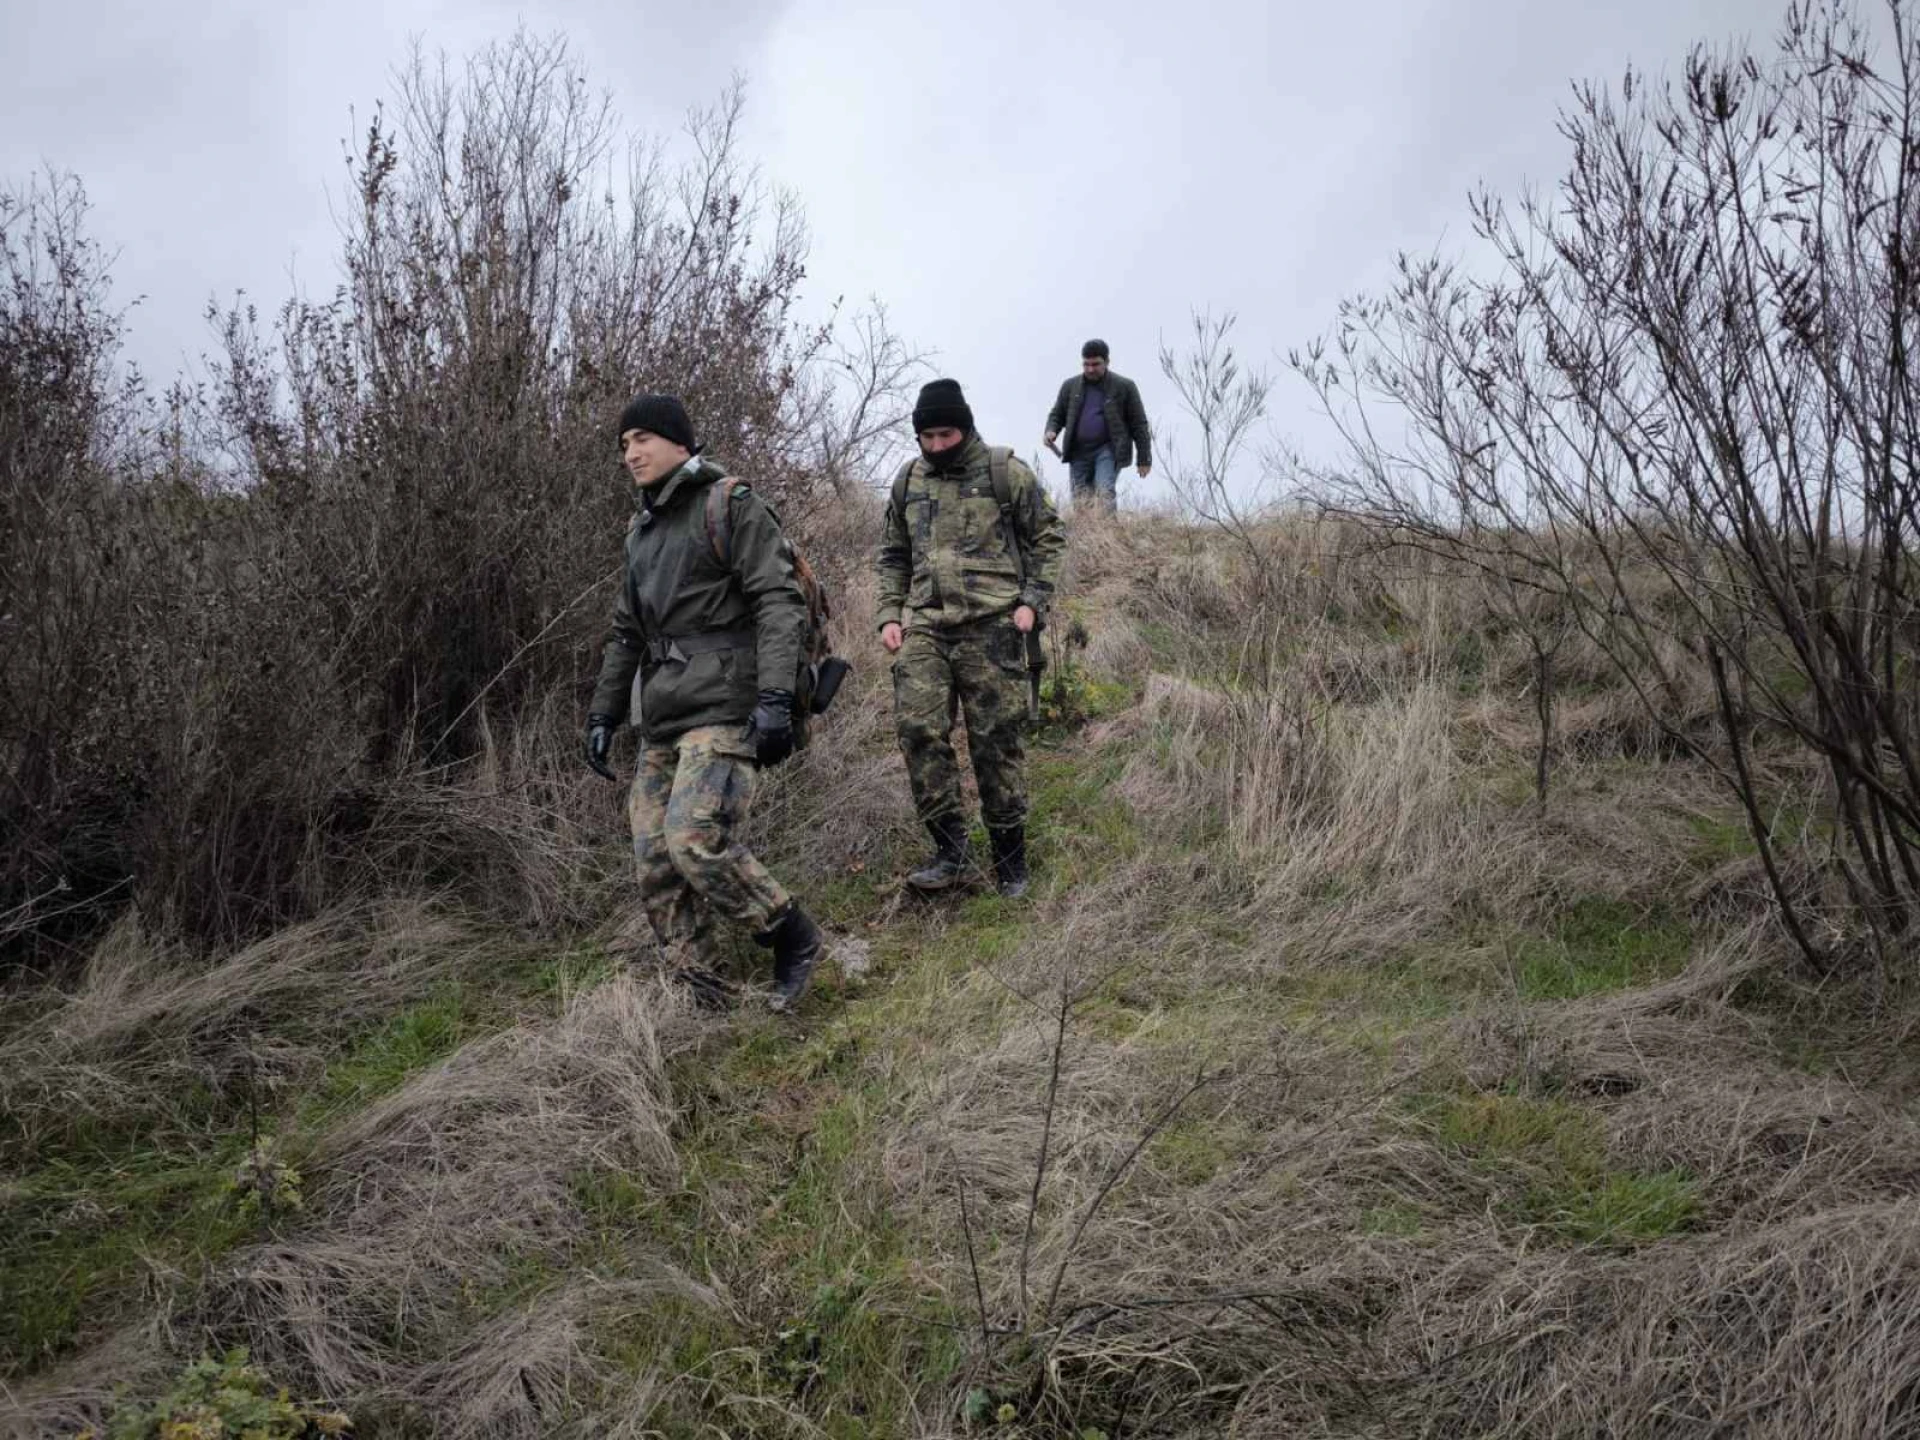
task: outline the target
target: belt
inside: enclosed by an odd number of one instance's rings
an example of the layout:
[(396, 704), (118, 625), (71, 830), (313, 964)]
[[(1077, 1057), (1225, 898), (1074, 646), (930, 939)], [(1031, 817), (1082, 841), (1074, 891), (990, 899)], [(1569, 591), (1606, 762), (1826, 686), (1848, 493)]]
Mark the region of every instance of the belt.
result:
[(692, 656), (725, 650), (754, 648), (757, 644), (757, 630), (733, 630), (700, 633), (682, 636), (668, 636), (648, 639), (643, 653), (647, 662), (658, 665), (671, 661), (683, 663)]

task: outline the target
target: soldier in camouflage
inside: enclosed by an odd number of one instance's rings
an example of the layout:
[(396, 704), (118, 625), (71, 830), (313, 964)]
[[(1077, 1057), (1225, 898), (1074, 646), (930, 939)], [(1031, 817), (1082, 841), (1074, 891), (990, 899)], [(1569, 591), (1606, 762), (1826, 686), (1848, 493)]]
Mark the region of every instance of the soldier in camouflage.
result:
[[(947, 889), (966, 875), (968, 822), (962, 808), (952, 731), (956, 713), (963, 714), (999, 891), (1011, 897), (1023, 896), (1028, 886), (1024, 760), (1029, 639), (1044, 622), (1055, 588), (1066, 542), (1064, 527), (1032, 470), (1007, 452), (992, 452), (976, 433), (972, 413), (957, 382), (939, 379), (923, 387), (912, 417), (921, 452), (895, 482), (878, 557), (878, 620), (882, 644), (896, 656), (893, 666), (897, 729), (919, 817), (934, 838), (934, 856), (907, 879), (923, 892)], [(995, 466), (1004, 474), (1004, 496), (996, 493)]]
[[(628, 404), (618, 424), (623, 459), (636, 487), (637, 511), (625, 541), (625, 570), (588, 719), (587, 757), (593, 769), (613, 780), (607, 761), (615, 728), (629, 716), (641, 733), (641, 751), (628, 805), (643, 904), (670, 966), (708, 999), (720, 993), (710, 919), (714, 912), (750, 927), (757, 942), (774, 951), (775, 1009), (790, 1008), (804, 991), (819, 957), (823, 938), (809, 916), (739, 840), (760, 767), (780, 763), (792, 750), (793, 699), (802, 660), (805, 603), (794, 573), (793, 553), (771, 509), (752, 491), (700, 456), (684, 405), (674, 396), (642, 395)], [(708, 492), (716, 483), (730, 486), (731, 555), (723, 565), (706, 530)]]

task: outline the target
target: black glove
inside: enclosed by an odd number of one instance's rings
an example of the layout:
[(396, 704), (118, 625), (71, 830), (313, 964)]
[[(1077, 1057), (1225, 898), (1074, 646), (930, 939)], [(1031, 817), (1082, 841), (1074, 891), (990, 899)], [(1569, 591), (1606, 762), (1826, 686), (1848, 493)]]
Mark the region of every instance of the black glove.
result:
[(748, 722), (745, 736), (755, 743), (757, 763), (762, 767), (773, 766), (788, 758), (793, 749), (792, 714), (793, 694), (786, 690), (768, 689), (759, 692), (757, 704)]
[(606, 779), (617, 782), (619, 778), (606, 761), (611, 748), (616, 722), (606, 715), (590, 714), (587, 720), (586, 755), (589, 766)]

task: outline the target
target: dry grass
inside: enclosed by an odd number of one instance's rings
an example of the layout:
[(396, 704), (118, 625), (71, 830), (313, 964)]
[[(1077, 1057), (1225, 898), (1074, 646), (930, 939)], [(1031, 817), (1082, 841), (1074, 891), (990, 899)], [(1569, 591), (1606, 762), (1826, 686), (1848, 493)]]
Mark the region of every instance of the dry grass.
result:
[[(1278, 521), (1240, 550), (1160, 516), (1078, 528), (1063, 622), (1083, 630), (1077, 664), (1134, 698), (1035, 764), (1037, 899), (919, 905), (893, 893), (889, 867), (916, 845), (863, 587), (841, 586), (840, 643), (860, 671), (804, 760), (768, 778), (754, 834), (780, 871), (844, 925), (864, 924), (880, 959), (866, 991), (819, 994), (797, 1029), (695, 1021), (663, 993), (621, 977), (476, 1042), (324, 1132), (308, 1154), (306, 1216), (217, 1264), (188, 1307), (34, 1379), (15, 1398), (17, 1427), (97, 1412), (104, 1370), (146, 1379), (169, 1350), (240, 1338), (296, 1385), (354, 1400), (379, 1433), (533, 1434), (959, 1434), (969, 1392), (1015, 1407), (1009, 1436), (1255, 1436), (1920, 1435), (1911, 1202), (1920, 1150), (1898, 993), (1868, 1022), (1838, 993), (1799, 988), (1715, 782), (1567, 644), (1549, 804), (1534, 800), (1529, 652), (1516, 636), (1474, 629), (1485, 597), (1434, 567), (1364, 553), (1339, 525)], [(370, 1015), (443, 972), (487, 964), (481, 941), (420, 909), (295, 932), (209, 973), (104, 953), (76, 994), (33, 1006), (0, 1046), (8, 1106), (47, 1127), (71, 1094), (106, 1113), (138, 1113), (140, 1089), (218, 1073), (257, 1014), (292, 1039), (288, 1074), (328, 1044), (327, 997)], [(526, 865), (504, 838), (497, 859), (563, 925), (584, 882), (563, 848)], [(666, 1198), (609, 1242), (584, 1208), (581, 1181), (602, 1175)], [(1816, 793), (1779, 757), (1761, 756), (1807, 814)], [(612, 844), (592, 863), (602, 914), (622, 857)], [(1247, 566), (1268, 565), (1271, 604), (1251, 609)], [(658, 1316), (706, 1316), (708, 1349)], [(506, 758), (499, 775), (539, 776), (535, 759)], [(527, 791), (479, 773), (476, 796)], [(1691, 689), (1666, 722), (1693, 724)]]
[(340, 908), (313, 921), (285, 929), (210, 966), (147, 931), (136, 914), (123, 919), (93, 952), (75, 987), (37, 998), (28, 1017), (0, 1039), (0, 1111), (12, 1143), (25, 1153), (85, 1126), (117, 1126), (164, 1111), (196, 1086), (229, 1098), (256, 1084), (263, 1095), (315, 1073), (346, 1036), (425, 994), (450, 976), (499, 962), (501, 941), (414, 901)]
[[(576, 996), (556, 1021), (513, 1027), (473, 1043), (329, 1131), (305, 1160), (306, 1214), (289, 1232), (243, 1249), (214, 1267), (189, 1310), (170, 1321), (173, 1347), (242, 1343), (275, 1374), (302, 1392), (338, 1397), (377, 1425), (425, 1424), (431, 1433), (478, 1437), (546, 1436), (618, 1405), (644, 1402), (644, 1388), (602, 1354), (595, 1327), (663, 1297), (715, 1307), (719, 1298), (662, 1258), (630, 1257), (618, 1275), (599, 1279), (583, 1265), (594, 1257), (580, 1187), (609, 1174), (649, 1188), (672, 1188), (678, 1176), (666, 1065), (701, 1034), (676, 995), (653, 984), (622, 978)], [(104, 1388), (87, 1373), (126, 1360), (113, 1352), (85, 1357), (25, 1388), (17, 1400), (32, 1417), (87, 1418)]]
[[(1677, 860), (1698, 840), (1690, 822), (1728, 812), (1718, 793), (1617, 690), (1578, 694), (1556, 716), (1556, 797), (1543, 813), (1531, 802), (1524, 664), (1497, 662), (1480, 688), (1457, 687), (1433, 626), (1387, 644), (1302, 617), (1259, 684), (1217, 663), (1145, 676), (1142, 703), (1091, 737), (1126, 760), (1120, 790), (1156, 844), (1093, 888), (1059, 898), (1026, 947), (969, 984), (994, 1021), (939, 1055), (891, 1129), (884, 1170), (939, 1238), (945, 1294), (971, 1305), (976, 1265), (987, 1316), (1024, 1334), (1034, 1351), (987, 1337), (973, 1378), (1012, 1399), (1035, 1435), (1092, 1424), (1131, 1435), (1504, 1434), (1920, 1434), (1913, 1327), (1880, 1277), (1910, 1269), (1915, 1126), (1899, 1100), (1781, 1068), (1737, 994), (1790, 961), (1763, 908), (1702, 903), (1726, 878)], [(1587, 895), (1657, 898), (1700, 927), (1683, 974), (1584, 1000), (1529, 1000), (1517, 992), (1514, 928), (1541, 925)], [(1160, 521), (1102, 531), (1080, 553), (1092, 666), (1142, 654), (1141, 627), (1172, 610), (1196, 630), (1233, 601), (1235, 565), (1221, 550), (1169, 552)], [(1413, 1005), (1395, 990), (1407, 965), (1433, 970)], [(1810, 1249), (1823, 1214), (1837, 1223)]]
[[(388, 1396), (422, 1406), (453, 1433), (493, 1436), (544, 1435), (594, 1393), (590, 1386), (574, 1398), (562, 1381), (571, 1367), (591, 1376), (579, 1338), (589, 1296), (545, 1298), (546, 1280), (534, 1279), (532, 1314), (514, 1317), (504, 1307), (527, 1302), (515, 1277), (565, 1263), (586, 1236), (575, 1187), (598, 1171), (617, 1173), (649, 1187), (673, 1184), (677, 1170), (664, 1065), (672, 1049), (690, 1044), (696, 1031), (673, 996), (659, 987), (621, 979), (577, 997), (560, 1020), (542, 1029), (517, 1028), (476, 1043), (331, 1132), (313, 1158), (315, 1237), (245, 1251), (212, 1280), (204, 1307), (211, 1328), (242, 1336), (277, 1372), (302, 1376), (326, 1394)], [(505, 1407), (478, 1413), (461, 1379), (513, 1365), (530, 1377)], [(711, 1301), (701, 1288), (660, 1266), (658, 1281), (684, 1297)]]
[(811, 744), (796, 760), (763, 777), (754, 804), (749, 841), (782, 875), (802, 884), (873, 865), (896, 844), (919, 845), (920, 835), (893, 736), (891, 662), (875, 636), (873, 577), (862, 571), (835, 588), (831, 633), (835, 650), (855, 667), (827, 716), (813, 721)]

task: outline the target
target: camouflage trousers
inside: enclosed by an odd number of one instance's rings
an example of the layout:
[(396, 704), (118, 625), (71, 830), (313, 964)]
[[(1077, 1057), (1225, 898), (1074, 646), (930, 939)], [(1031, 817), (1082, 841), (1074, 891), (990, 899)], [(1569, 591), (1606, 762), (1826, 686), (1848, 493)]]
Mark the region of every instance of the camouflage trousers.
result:
[(949, 629), (908, 631), (893, 667), (897, 731), (919, 819), (932, 826), (962, 813), (959, 777), (951, 735), (956, 716), (964, 714), (971, 760), (981, 799), (982, 818), (990, 828), (1023, 824), (1027, 811), (1024, 760), (1027, 673), (1023, 637), (1006, 615), (979, 624)]
[(693, 728), (667, 743), (643, 746), (629, 798), (629, 816), (643, 905), (671, 968), (711, 970), (715, 963), (711, 934), (713, 911), (762, 933), (791, 899), (787, 891), (735, 837), (746, 820), (757, 776), (753, 745), (742, 736), (742, 724)]

